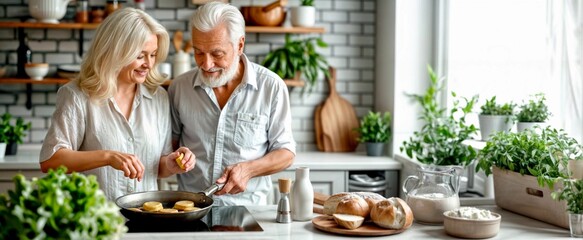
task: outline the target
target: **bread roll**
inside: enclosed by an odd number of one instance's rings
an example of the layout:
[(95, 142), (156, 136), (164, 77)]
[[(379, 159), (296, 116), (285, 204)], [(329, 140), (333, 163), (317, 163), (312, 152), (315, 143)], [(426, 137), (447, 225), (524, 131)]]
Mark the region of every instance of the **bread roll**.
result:
[(365, 200), (361, 197), (357, 195), (350, 195), (342, 198), (338, 204), (335, 213), (338, 214), (346, 214), (360, 216), (366, 219), (370, 214), (370, 210), (369, 206)]
[(382, 200), (386, 199), (386, 198), (379, 194), (371, 192), (355, 192), (353, 193), (361, 197), (366, 201), (369, 206), (370, 209), (372, 209), (376, 203)]
[(166, 208), (162, 209), (158, 212), (163, 213), (178, 213), (178, 210), (177, 209), (169, 208)]
[(406, 229), (410, 227), (412, 223), (413, 219), (413, 214), (410, 208), (405, 201), (399, 198), (392, 197), (378, 202), (373, 208), (370, 213), (370, 217), (374, 223), (381, 227), (391, 229)]
[(337, 206), (341, 199), (345, 197), (350, 195), (354, 195), (354, 194), (346, 192), (341, 192), (343, 193), (338, 193), (331, 196), (324, 202), (323, 208), (323, 212), (324, 214), (332, 216), (336, 211)]
[(337, 224), (345, 228), (350, 229), (355, 229), (359, 227), (363, 224), (365, 218), (360, 216), (344, 214), (333, 214), (334, 219)]

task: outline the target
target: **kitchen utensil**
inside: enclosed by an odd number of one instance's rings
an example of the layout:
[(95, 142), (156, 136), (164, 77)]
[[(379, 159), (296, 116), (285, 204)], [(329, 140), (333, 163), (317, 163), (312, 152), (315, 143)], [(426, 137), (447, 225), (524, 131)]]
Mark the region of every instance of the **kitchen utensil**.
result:
[[(116, 199), (117, 206), (121, 208), (120, 211), (122, 215), (131, 221), (155, 221), (159, 220), (166, 221), (191, 221), (198, 220), (206, 215), (210, 210), (214, 201), (210, 195), (222, 188), (224, 184), (214, 184), (202, 192), (197, 193), (182, 191), (152, 191), (133, 193), (122, 196)], [(149, 212), (143, 211), (141, 212), (130, 210), (130, 208), (138, 208), (142, 206), (144, 202), (151, 201), (156, 201), (161, 203), (166, 208), (172, 208), (175, 203), (181, 200), (189, 200), (194, 202), (195, 205), (201, 209), (190, 212), (172, 213), (165, 213)]]
[(289, 198), (289, 194), (291, 186), (291, 179), (287, 178), (282, 179), (282, 178), (278, 179), (278, 180), (280, 195), (280, 199), (278, 203), (277, 215), (276, 216), (276, 221), (280, 223), (288, 223), (292, 222), (291, 215), (291, 207)]
[(175, 48), (176, 52), (182, 51), (183, 37), (183, 32), (178, 30), (178, 31), (175, 32), (173, 38), (173, 44)]
[(334, 220), (332, 216), (325, 215), (323, 216), (319, 216), (312, 219), (313, 226), (317, 229), (322, 231), (344, 235), (359, 236), (381, 236), (397, 234), (402, 232), (407, 229), (400, 229), (396, 230), (383, 228), (379, 227), (370, 221), (366, 222), (358, 228), (350, 230), (342, 227), (337, 224)]
[(187, 40), (183, 50), (184, 52), (190, 54), (193, 50), (192, 42), (189, 40), (188, 42)]
[(286, 13), (283, 7), (287, 4), (287, 0), (279, 0), (269, 4), (265, 6), (242, 6), (240, 9), (247, 25), (252, 26), (281, 26), (284, 21), (285, 21)]
[[(317, 142), (321, 142), (317, 146), (323, 146), (323, 148), (318, 148), (322, 151), (329, 152), (350, 152), (355, 150), (358, 144), (356, 139), (358, 134), (353, 130), (359, 126), (359, 124), (353, 106), (345, 99), (340, 96), (336, 89), (336, 69), (332, 67), (329, 67), (330, 77), (328, 80), (330, 90), (330, 94), (323, 104), (321, 110), (318, 123), (315, 124), (317, 136), (316, 137)], [(322, 130), (318, 130), (320, 124)]]
[(31, 79), (36, 80), (43, 80), (43, 79), (47, 74), (49, 70), (49, 64), (47, 63), (26, 63), (25, 66), (25, 71), (26, 73)]

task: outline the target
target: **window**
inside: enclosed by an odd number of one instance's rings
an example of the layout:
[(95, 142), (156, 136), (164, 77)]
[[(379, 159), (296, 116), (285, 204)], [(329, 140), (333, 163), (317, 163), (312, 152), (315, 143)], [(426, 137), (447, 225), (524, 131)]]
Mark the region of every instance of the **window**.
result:
[[(549, 30), (550, 9), (553, 5), (545, 0), (449, 0), (447, 9), (445, 13), (447, 19), (445, 28), (447, 33), (446, 56), (442, 61), (447, 68), (448, 89), (455, 92), (460, 96), (470, 97), (479, 93), (480, 99), (474, 111), (479, 112), (479, 107), (489, 98), (496, 95), (498, 103), (512, 101), (518, 105), (527, 100), (536, 93), (544, 93), (550, 110), (553, 114), (549, 122), (553, 127), (569, 129), (561, 119), (565, 111), (562, 107), (562, 101), (567, 101), (561, 92), (561, 80), (553, 71), (553, 38)], [(581, 126), (579, 129), (568, 131), (571, 136), (574, 130), (575, 136), (581, 142)], [(583, 105), (583, 98), (578, 98), (578, 106)], [(471, 122), (477, 124), (477, 117)], [(566, 111), (576, 111), (571, 109)]]

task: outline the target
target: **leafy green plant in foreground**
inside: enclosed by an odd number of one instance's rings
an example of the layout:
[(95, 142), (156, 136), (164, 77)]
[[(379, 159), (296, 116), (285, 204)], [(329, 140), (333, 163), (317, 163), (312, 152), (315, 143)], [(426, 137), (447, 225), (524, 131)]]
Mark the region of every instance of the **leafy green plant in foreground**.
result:
[(99, 186), (94, 176), (88, 176), (78, 173), (66, 174), (66, 167), (61, 167), (54, 171), (50, 169), (46, 176), (40, 179), (33, 178), (30, 182), (20, 173), (14, 177), (15, 189), (8, 192), (8, 196), (0, 194), (0, 239), (117, 239), (128, 230), (124, 225), (125, 219), (120, 215), (119, 208), (113, 203), (108, 201)]

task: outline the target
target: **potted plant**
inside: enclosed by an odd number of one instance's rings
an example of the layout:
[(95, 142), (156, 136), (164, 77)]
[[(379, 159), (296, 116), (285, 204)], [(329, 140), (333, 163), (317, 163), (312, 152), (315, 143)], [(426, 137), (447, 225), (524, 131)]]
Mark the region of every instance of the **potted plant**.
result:
[(25, 132), (31, 129), (31, 122), (25, 123), (21, 117), (17, 118), (14, 125), (11, 124), (12, 118), (12, 114), (6, 113), (2, 115), (0, 123), (0, 142), (6, 143), (6, 155), (15, 155), (17, 151), (17, 144), (23, 143), (22, 138), (26, 136)]
[(563, 186), (557, 191), (552, 193), (552, 198), (556, 200), (562, 201), (563, 200), (567, 202), (567, 209), (569, 213), (569, 223), (570, 233), (571, 237), (583, 237), (583, 180), (579, 179), (560, 179)]
[(316, 9), (314, 6), (314, 0), (301, 0), (300, 6), (294, 7), (291, 8), (291, 22), (292, 26), (297, 27), (313, 27), (315, 24)]
[(562, 130), (553, 129), (549, 127), (543, 128), (537, 127), (516, 133), (510, 132), (497, 132), (486, 142), (486, 146), (478, 152), (476, 171), (483, 170), (486, 175), (493, 174), (495, 198), (496, 204), (500, 207), (524, 215), (566, 228), (568, 228), (565, 204), (552, 200), (550, 196), (557, 178), (567, 178), (568, 163), (570, 159), (581, 159), (581, 145), (574, 139), (570, 137)]
[(523, 104), (519, 107), (519, 111), (516, 116), (517, 122), (517, 131), (523, 131), (524, 129), (531, 128), (536, 125), (541, 126), (544, 122), (548, 120), (551, 114), (546, 103), (546, 99), (543, 93), (539, 93), (534, 95), (534, 99), (529, 99), (528, 102), (523, 102)]
[(514, 112), (515, 104), (511, 102), (502, 104), (497, 104), (495, 95), (491, 99), (487, 100), (485, 104), (480, 107), (481, 111), (479, 115), (479, 123), (480, 127), (481, 137), (484, 141), (488, 139), (490, 135), (498, 131), (510, 131), (513, 126), (513, 116)]
[(403, 142), (400, 151), (405, 152), (409, 158), (415, 157), (418, 161), (424, 164), (441, 165), (453, 165), (464, 166), (469, 164), (476, 157), (476, 152), (472, 146), (465, 146), (462, 142), (477, 133), (477, 128), (472, 124), (467, 124), (465, 119), (467, 114), (471, 112), (477, 100), (477, 95), (470, 99), (462, 98), (465, 104), (461, 105), (460, 101), (455, 92), (450, 93), (454, 99), (452, 108), (448, 111), (446, 107), (438, 105), (438, 95), (443, 89), (442, 80), (438, 79), (432, 68), (428, 65), (428, 70), (431, 82), (429, 87), (423, 95), (408, 94), (422, 106), (422, 114), (419, 118), (425, 122), (422, 129), (414, 132), (414, 136)]
[(300, 75), (304, 76), (308, 84), (308, 88), (310, 92), (316, 86), (319, 73), (322, 72), (327, 77), (331, 77), (328, 70), (329, 66), (328, 63), (324, 56), (320, 55), (316, 50), (316, 45), (319, 47), (327, 47), (327, 44), (319, 38), (314, 37), (301, 40), (292, 40), (289, 34), (286, 34), (285, 39), (285, 44), (280, 48), (274, 50), (267, 54), (262, 64), (277, 74), (283, 79), (294, 79), (299, 80)]
[(379, 112), (375, 112), (369, 111), (368, 114), (363, 117), (360, 122), (360, 126), (356, 130), (360, 136), (356, 139), (360, 142), (366, 144), (367, 156), (381, 156), (383, 151), (384, 144), (390, 139), (391, 135), (391, 130), (390, 126), (391, 122), (391, 117), (389, 111), (382, 114)]

